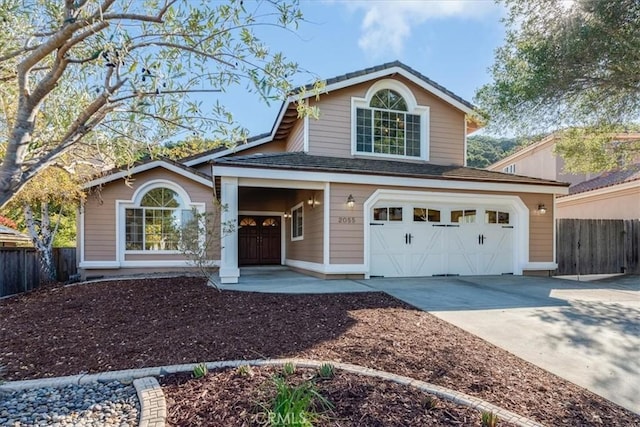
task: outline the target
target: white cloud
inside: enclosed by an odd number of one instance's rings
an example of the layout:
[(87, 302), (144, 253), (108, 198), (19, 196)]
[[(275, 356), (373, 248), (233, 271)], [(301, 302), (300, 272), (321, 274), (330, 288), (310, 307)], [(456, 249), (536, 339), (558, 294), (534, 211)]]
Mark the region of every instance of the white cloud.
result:
[(450, 18), (480, 19), (496, 8), (495, 2), (488, 0), (393, 0), (379, 1), (354, 1), (348, 3), (350, 9), (362, 10), (365, 12), (361, 27), (361, 35), (358, 42), (361, 49), (374, 56), (381, 56), (385, 53), (391, 52), (398, 56), (402, 53), (405, 41), (410, 37), (414, 28), (430, 20)]

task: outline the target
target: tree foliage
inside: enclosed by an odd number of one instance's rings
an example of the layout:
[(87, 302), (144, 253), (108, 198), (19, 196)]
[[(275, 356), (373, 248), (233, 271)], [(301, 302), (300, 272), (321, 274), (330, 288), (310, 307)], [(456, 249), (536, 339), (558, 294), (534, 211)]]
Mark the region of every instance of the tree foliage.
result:
[[(8, 205), (6, 211), (15, 220), (21, 231), (27, 232), (39, 256), (42, 269), (47, 279), (52, 281), (56, 279), (56, 273), (52, 250), (56, 243), (66, 245), (70, 243), (74, 244), (75, 232), (75, 213), (78, 203), (85, 197), (76, 175), (59, 167), (51, 166), (44, 170), (35, 178), (27, 183)], [(63, 231), (61, 235), (57, 234), (61, 227)]]
[(524, 143), (523, 140), (515, 138), (497, 138), (485, 135), (474, 135), (467, 138), (467, 165), (471, 167), (480, 168), (484, 168), (496, 162), (509, 155), (516, 149)]
[[(222, 141), (236, 141), (244, 136), (243, 130), (233, 123), (231, 114), (215, 100), (215, 92), (241, 84), (264, 100), (281, 99), (291, 93), (290, 80), (298, 67), (279, 53), (274, 53), (259, 39), (257, 30), (263, 25), (292, 30), (302, 18), (297, 1), (219, 2), (184, 0), (0, 0), (0, 142), (5, 142), (0, 167), (0, 207), (36, 175), (79, 144), (88, 144), (119, 159), (134, 159), (141, 146), (161, 142), (182, 132), (189, 134), (207, 134)], [(306, 104), (300, 103), (300, 111), (305, 114)]]
[(571, 128), (579, 128), (578, 133), (588, 141), (575, 138), (576, 132), (561, 142), (563, 153), (579, 158), (574, 162), (574, 168), (591, 170), (606, 169), (611, 163), (610, 158), (619, 159), (618, 152), (640, 152), (637, 141), (627, 140), (626, 146), (610, 143), (615, 139), (604, 135), (619, 132), (638, 119), (640, 112), (640, 3), (636, 0), (577, 0), (573, 2), (550, 0), (504, 0), (509, 12), (506, 20), (507, 32), (505, 45), (498, 49), (492, 70), (493, 82), (477, 91), (476, 100), (491, 122), (490, 129), (507, 129), (529, 134)]

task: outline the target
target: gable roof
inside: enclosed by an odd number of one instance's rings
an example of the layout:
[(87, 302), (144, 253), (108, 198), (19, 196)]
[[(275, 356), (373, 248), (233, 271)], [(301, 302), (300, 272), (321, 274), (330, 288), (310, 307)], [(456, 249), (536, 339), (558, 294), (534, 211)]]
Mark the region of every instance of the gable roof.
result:
[(640, 162), (625, 169), (607, 172), (606, 172), (595, 178), (574, 185), (569, 188), (569, 195), (583, 193), (601, 188), (610, 187), (619, 184), (635, 181), (640, 181)]
[(108, 183), (119, 179), (123, 179), (132, 175), (156, 168), (160, 167), (173, 172), (209, 187), (213, 187), (213, 183), (211, 177), (195, 169), (188, 167), (183, 164), (167, 158), (160, 158), (158, 159), (142, 161), (129, 168), (116, 168), (106, 172), (103, 176), (94, 179), (84, 184), (82, 188), (87, 189)]
[(547, 185), (561, 187), (569, 187), (567, 183), (485, 170), (467, 167), (437, 165), (425, 163), (411, 163), (402, 161), (354, 158), (346, 158), (310, 155), (302, 152), (286, 152), (282, 153), (262, 153), (244, 156), (221, 158), (214, 161), (214, 175), (215, 173), (215, 165), (254, 168), (280, 169), (302, 171), (331, 172), (419, 178), (448, 180)]
[[(501, 159), (488, 166), (487, 169), (503, 168), (527, 154), (533, 151), (555, 145), (557, 141), (561, 136), (561, 131), (552, 133), (537, 141), (524, 146), (519, 149), (508, 156)], [(629, 132), (627, 133), (618, 133), (613, 136), (613, 139), (617, 141), (635, 140), (640, 138), (640, 132)]]
[[(399, 61), (395, 61), (341, 75), (327, 79), (324, 93), (327, 93), (365, 82), (393, 75), (400, 75), (425, 90), (467, 114), (473, 113), (475, 107), (469, 102), (415, 70)], [(292, 95), (282, 103), (278, 115), (270, 132), (250, 138), (244, 143), (231, 148), (211, 150), (184, 160), (184, 165), (193, 166), (209, 161), (272, 141), (278, 135), (286, 135), (296, 121), (292, 117), (297, 118), (297, 111), (290, 106), (297, 98)], [(294, 89), (292, 93), (297, 93), (303, 89), (307, 92), (304, 99), (316, 96), (312, 91), (313, 85), (306, 85)], [(283, 126), (286, 127), (286, 132), (278, 134)]]

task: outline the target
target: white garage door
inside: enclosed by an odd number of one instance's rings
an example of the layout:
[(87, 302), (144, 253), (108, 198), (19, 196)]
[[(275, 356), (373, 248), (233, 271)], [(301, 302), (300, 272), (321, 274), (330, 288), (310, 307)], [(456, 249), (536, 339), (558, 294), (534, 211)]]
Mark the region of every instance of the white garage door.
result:
[(513, 213), (506, 208), (426, 205), (417, 203), (377, 202), (372, 209), (370, 227), (370, 276), (399, 277), (445, 275), (489, 275), (513, 273)]

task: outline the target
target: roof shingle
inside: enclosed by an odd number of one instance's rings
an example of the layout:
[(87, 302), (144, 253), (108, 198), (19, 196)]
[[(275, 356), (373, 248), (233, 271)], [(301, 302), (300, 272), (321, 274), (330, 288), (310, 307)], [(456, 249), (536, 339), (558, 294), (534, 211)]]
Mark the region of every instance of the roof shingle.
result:
[(569, 195), (591, 191), (597, 189), (633, 181), (640, 180), (640, 162), (624, 169), (613, 171), (603, 173), (599, 176), (590, 180), (579, 183), (574, 185), (569, 188)]
[(360, 174), (367, 174), (449, 180), (464, 180), (558, 186), (566, 188), (569, 184), (560, 182), (466, 167), (437, 165), (424, 163), (400, 161), (356, 158), (345, 158), (311, 155), (300, 152), (287, 152), (283, 153), (265, 153), (243, 156), (220, 158), (213, 161), (214, 165), (260, 168), (281, 169), (308, 171), (336, 172)]

